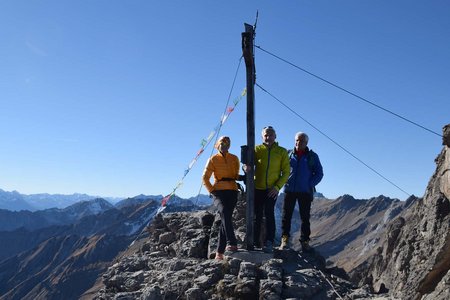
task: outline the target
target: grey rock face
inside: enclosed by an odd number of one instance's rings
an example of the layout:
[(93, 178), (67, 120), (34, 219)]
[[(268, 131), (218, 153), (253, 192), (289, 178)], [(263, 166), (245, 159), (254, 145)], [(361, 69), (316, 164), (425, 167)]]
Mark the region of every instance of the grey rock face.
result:
[[(171, 213), (158, 215), (148, 229), (150, 235), (135, 253), (125, 256), (112, 266), (102, 276), (103, 286), (94, 299), (240, 299), (339, 299), (334, 289), (343, 297), (357, 292), (350, 283), (327, 272), (324, 259), (318, 253), (304, 254), (289, 250), (275, 250), (272, 256), (257, 250), (249, 252), (241, 250), (228, 256), (222, 261), (208, 259), (208, 249), (214, 249), (214, 240), (210, 237), (218, 234), (212, 232), (217, 226), (212, 213), (205, 211), (192, 213)], [(252, 257), (250, 262), (245, 257)]]
[(387, 239), (376, 255), (358, 269), (360, 283), (371, 283), (375, 290), (384, 289), (389, 290), (389, 294), (402, 299), (450, 299), (450, 282), (449, 278), (450, 260), (450, 207), (449, 192), (450, 178), (448, 174), (450, 165), (450, 149), (448, 145), (450, 132), (448, 124), (444, 129), (444, 148), (436, 159), (437, 167), (427, 187), (424, 197), (421, 201), (416, 201), (407, 209), (401, 213), (399, 217), (391, 222), (387, 231)]
[(443, 145), (450, 147), (450, 124), (448, 124), (443, 127)]
[(443, 142), (444, 146), (445, 154), (442, 155), (442, 161), (440, 162), (442, 165), (441, 172), (440, 177), (441, 175), (440, 182), (440, 191), (444, 194), (447, 199), (450, 199), (450, 148), (449, 150), (450, 144), (450, 124), (444, 127), (443, 138)]

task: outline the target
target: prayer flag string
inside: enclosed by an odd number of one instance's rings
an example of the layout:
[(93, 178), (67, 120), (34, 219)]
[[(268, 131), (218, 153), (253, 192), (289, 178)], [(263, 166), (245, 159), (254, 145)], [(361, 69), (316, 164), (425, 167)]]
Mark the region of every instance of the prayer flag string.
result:
[(221, 116), (220, 121), (217, 126), (215, 126), (214, 130), (209, 134), (207, 138), (201, 140), (200, 144), (201, 148), (197, 151), (196, 155), (190, 163), (187, 169), (185, 170), (181, 179), (173, 189), (171, 193), (164, 197), (161, 202), (161, 206), (157, 213), (163, 211), (167, 203), (175, 193), (178, 188), (182, 186), (184, 179), (193, 167), (198, 160), (201, 155), (209, 144), (218, 131), (223, 125), (226, 121), (231, 113), (232, 113), (239, 102), (247, 93), (246, 88), (244, 88), (240, 95), (236, 97), (233, 101), (233, 106), (227, 108), (225, 113)]

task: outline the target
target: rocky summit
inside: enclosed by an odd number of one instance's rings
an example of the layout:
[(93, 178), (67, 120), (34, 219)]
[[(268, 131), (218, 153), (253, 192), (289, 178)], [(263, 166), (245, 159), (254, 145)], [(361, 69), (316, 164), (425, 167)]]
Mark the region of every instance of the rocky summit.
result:
[[(363, 298), (368, 299), (376, 298), (365, 288), (355, 289), (350, 282), (338, 276), (339, 270), (326, 268), (324, 258), (317, 253), (303, 253), (292, 250), (275, 250), (273, 254), (267, 254), (260, 251), (247, 251), (242, 249), (233, 253), (225, 253), (226, 259), (222, 261), (212, 259), (217, 239), (217, 231), (220, 221), (213, 213), (206, 211), (200, 211), (193, 213), (170, 213), (157, 215), (148, 229), (148, 236), (139, 240), (114, 264), (102, 275), (102, 286), (93, 299), (338, 299), (342, 297), (349, 299)], [(390, 299), (386, 296), (376, 295), (377, 299)], [(235, 215), (239, 214), (239, 209)]]

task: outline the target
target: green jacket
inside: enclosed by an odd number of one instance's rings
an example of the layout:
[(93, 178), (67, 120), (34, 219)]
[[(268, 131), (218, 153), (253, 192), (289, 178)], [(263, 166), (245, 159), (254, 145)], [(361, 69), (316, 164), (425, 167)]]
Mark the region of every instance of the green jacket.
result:
[(281, 189), (288, 179), (290, 171), (290, 166), (288, 153), (286, 149), (280, 146), (275, 142), (270, 148), (263, 144), (255, 146), (255, 188), (263, 190), (274, 187), (279, 190)]

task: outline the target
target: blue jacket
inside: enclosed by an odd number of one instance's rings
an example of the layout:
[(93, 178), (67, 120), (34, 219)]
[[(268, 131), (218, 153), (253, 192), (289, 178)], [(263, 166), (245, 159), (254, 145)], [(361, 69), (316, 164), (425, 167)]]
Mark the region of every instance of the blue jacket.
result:
[(320, 182), (323, 177), (323, 169), (317, 154), (308, 148), (306, 148), (306, 153), (299, 159), (296, 154), (295, 150), (291, 150), (289, 155), (290, 161), (290, 174), (287, 182), (284, 187), (285, 192), (304, 192), (313, 193), (315, 190), (315, 186)]

